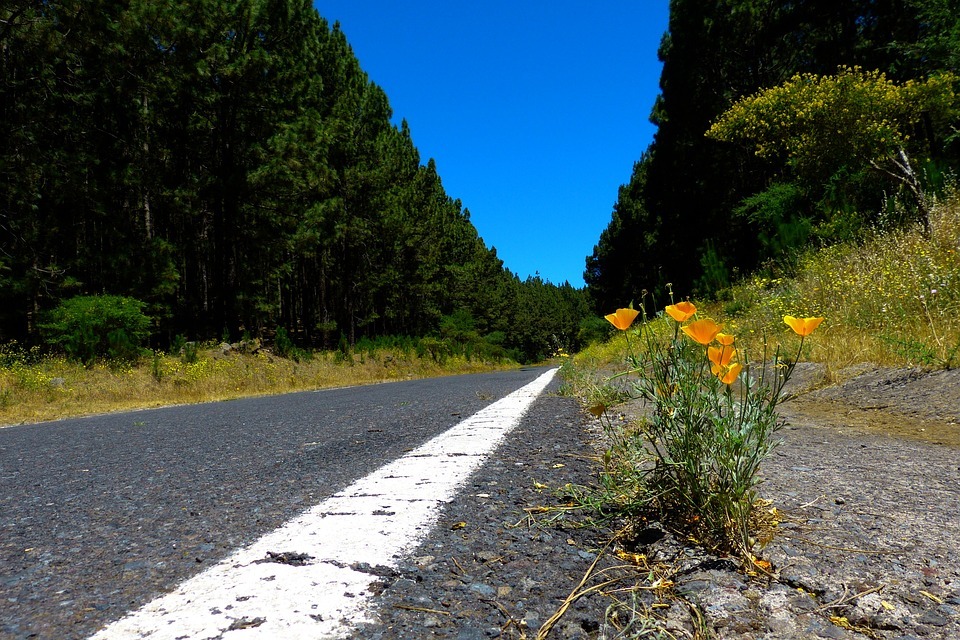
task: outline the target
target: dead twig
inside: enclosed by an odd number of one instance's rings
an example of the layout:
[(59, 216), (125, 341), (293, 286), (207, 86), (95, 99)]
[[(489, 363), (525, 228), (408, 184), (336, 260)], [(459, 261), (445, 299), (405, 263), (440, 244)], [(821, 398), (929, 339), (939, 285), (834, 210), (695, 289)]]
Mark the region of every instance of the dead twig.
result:
[(502, 635), (512, 626), (517, 628), (523, 638), (525, 636), (524, 631), (521, 625), (507, 610), (502, 604), (495, 600), (482, 598), (481, 601), (494, 605), (504, 617), (506, 621), (501, 627), (500, 631)]
[(848, 605), (857, 599), (869, 594), (881, 591), (884, 587), (884, 585), (880, 585), (848, 596), (848, 590), (846, 586), (844, 586), (844, 593), (841, 597), (834, 601), (824, 605), (814, 610), (814, 612), (821, 612), (832, 608), (836, 608)]
[(455, 557), (451, 556), (451, 559), (453, 563), (461, 573), (463, 575), (468, 575), (468, 573), (460, 564)]
[(542, 625), (537, 635), (537, 640), (544, 640), (547, 636), (555, 624), (560, 620), (572, 603), (584, 595), (591, 592), (596, 591), (608, 585), (618, 581), (619, 579), (610, 580), (581, 591), (583, 587), (589, 579), (601, 558), (614, 539), (611, 539), (605, 544), (587, 570), (578, 584), (571, 592), (555, 613)]
[(418, 607), (407, 605), (397, 604), (399, 605), (394, 605), (394, 608), (398, 609), (428, 613), (450, 616), (451, 614), (450, 612), (441, 610), (437, 610), (428, 608)]

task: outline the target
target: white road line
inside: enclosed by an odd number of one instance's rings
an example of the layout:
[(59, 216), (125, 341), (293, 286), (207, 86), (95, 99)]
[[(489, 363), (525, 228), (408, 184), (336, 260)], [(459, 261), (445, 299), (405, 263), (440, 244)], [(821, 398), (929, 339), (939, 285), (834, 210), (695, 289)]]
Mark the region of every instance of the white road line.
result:
[[(225, 640), (255, 638), (288, 640), (347, 637), (355, 625), (369, 621), (372, 595), (368, 587), (378, 579), (369, 569), (380, 566), (393, 568), (426, 537), (438, 517), (441, 508), (514, 427), (558, 371), (553, 368), (529, 384), (484, 409), (416, 449), (362, 479), (202, 573), (182, 583), (175, 591), (159, 598), (98, 632), (90, 640), (149, 639), (154, 640), (221, 638)], [(268, 561), (270, 554), (288, 554), (279, 558), (288, 560), (310, 556), (304, 565)]]

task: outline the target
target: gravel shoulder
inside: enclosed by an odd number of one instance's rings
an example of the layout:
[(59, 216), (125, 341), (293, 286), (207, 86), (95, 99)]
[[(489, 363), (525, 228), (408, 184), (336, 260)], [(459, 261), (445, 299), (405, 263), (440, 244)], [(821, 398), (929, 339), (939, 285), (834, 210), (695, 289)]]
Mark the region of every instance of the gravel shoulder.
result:
[(772, 563), (771, 576), (744, 571), (734, 559), (715, 557), (671, 535), (653, 521), (638, 526), (608, 547), (611, 531), (576, 527), (576, 516), (554, 519), (568, 501), (560, 487), (595, 483), (599, 427), (571, 398), (545, 395), (504, 446), (446, 509), (440, 524), (394, 575), (382, 576), (371, 587), (382, 592), (377, 622), (358, 636), (368, 638), (629, 638), (638, 637), (792, 639), (808, 638), (951, 639), (960, 637), (960, 371), (931, 372), (866, 367), (840, 372), (841, 383), (825, 387), (826, 372), (816, 365), (799, 366), (781, 412), (787, 423), (779, 434), (783, 441), (765, 465), (760, 493), (780, 515), (774, 536), (757, 554)]

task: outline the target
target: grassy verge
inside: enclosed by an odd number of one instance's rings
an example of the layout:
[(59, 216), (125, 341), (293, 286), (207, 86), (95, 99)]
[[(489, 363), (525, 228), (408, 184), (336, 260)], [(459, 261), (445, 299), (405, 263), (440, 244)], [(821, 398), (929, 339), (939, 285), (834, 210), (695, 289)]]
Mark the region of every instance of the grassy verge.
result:
[(806, 254), (800, 259), (798, 275), (792, 278), (753, 277), (724, 292), (720, 300), (706, 305), (715, 316), (756, 350), (763, 338), (778, 339), (788, 334), (780, 319), (786, 314), (827, 317), (816, 342), (803, 357), (824, 363), (834, 370), (864, 361), (886, 366), (921, 366), (946, 369), (960, 365), (960, 196), (955, 195), (934, 207), (929, 236), (914, 228), (879, 234), (860, 243), (839, 245)]
[(0, 355), (0, 426), (131, 409), (221, 400), (254, 395), (275, 394), (312, 389), (358, 385), (388, 381), (487, 371), (510, 368), (512, 363), (450, 356), (439, 359), (400, 349), (379, 349), (354, 352), (322, 352), (297, 360), (280, 357), (261, 348), (252, 353), (238, 349), (224, 350), (217, 346), (191, 350), (186, 357), (157, 353), (134, 364), (101, 363), (88, 368), (60, 357), (45, 357), (7, 345)]
[[(721, 293), (718, 300), (695, 300), (701, 314), (714, 318), (728, 333), (736, 333), (738, 348), (748, 354), (763, 354), (764, 347), (779, 343), (790, 352), (800, 341), (783, 322), (783, 315), (826, 317), (814, 341), (807, 342), (801, 355), (803, 360), (823, 363), (834, 373), (853, 364), (868, 362), (883, 366), (916, 366), (934, 368), (960, 367), (960, 196), (955, 195), (934, 207), (929, 236), (914, 228), (876, 235), (860, 243), (842, 244), (801, 256), (796, 277), (751, 276)], [(610, 390), (601, 388), (609, 375), (626, 369), (628, 349), (627, 335), (618, 332), (610, 341), (592, 345), (570, 360), (564, 371), (570, 390), (590, 402), (592, 393), (611, 394)], [(647, 309), (655, 315), (664, 309)]]

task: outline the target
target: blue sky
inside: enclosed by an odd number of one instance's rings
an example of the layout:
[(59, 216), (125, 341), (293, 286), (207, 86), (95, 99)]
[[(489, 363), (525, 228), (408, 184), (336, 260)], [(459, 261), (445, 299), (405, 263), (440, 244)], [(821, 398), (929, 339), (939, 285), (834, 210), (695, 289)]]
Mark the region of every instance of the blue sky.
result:
[(538, 273), (550, 282), (583, 286), (584, 262), (608, 224), (619, 186), (629, 180), (632, 167), (651, 141), (655, 128), (647, 120), (657, 94), (661, 66), (656, 54), (668, 17), (668, 0), (548, 0), (461, 2), (446, 0), (314, 0), (319, 13), (331, 23), (338, 21), (365, 72), (387, 92), (397, 125), (406, 118), (423, 163), (433, 157), (448, 196), (460, 199), (487, 245), (495, 247), (505, 266), (523, 278)]

